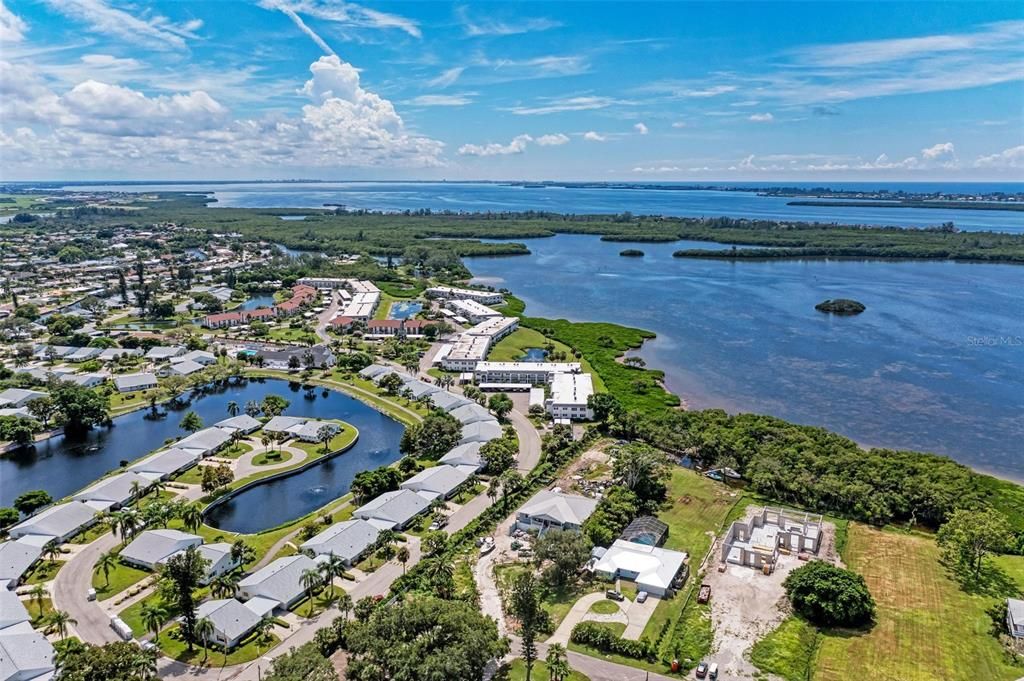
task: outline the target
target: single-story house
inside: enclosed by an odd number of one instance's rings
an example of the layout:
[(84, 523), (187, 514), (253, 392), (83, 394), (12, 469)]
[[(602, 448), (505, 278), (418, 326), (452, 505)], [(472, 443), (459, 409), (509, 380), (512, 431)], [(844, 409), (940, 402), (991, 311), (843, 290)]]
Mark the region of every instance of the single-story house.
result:
[(596, 509), (598, 500), (549, 490), (541, 490), (522, 506), (517, 512), (516, 527), (525, 531), (532, 530), (542, 532), (551, 528), (566, 530), (579, 530), (584, 522)]
[(470, 473), (478, 471), (483, 468), (484, 463), (480, 455), (480, 450), (484, 443), (480, 442), (469, 442), (455, 447), (439, 459), (439, 463), (469, 471)]
[(395, 371), (392, 368), (378, 364), (371, 364), (358, 372), (358, 374), (361, 378), (368, 379), (374, 379), (379, 375)]
[(308, 348), (295, 348), (263, 351), (259, 353), (264, 359), (267, 368), (288, 370), (291, 357), (297, 357), (301, 367), (307, 366), (307, 352), (312, 358), (312, 366), (317, 367), (323, 366), (332, 367), (335, 363), (334, 353), (327, 347), (323, 345), (315, 345)]
[(142, 356), (142, 350), (137, 348), (108, 348), (102, 350), (97, 357), (98, 360), (105, 362), (115, 361), (123, 357), (135, 357)]
[(210, 544), (204, 544), (198, 547), (198, 552), (201, 557), (209, 561), (203, 581), (204, 585), (213, 579), (238, 567), (238, 562), (231, 555), (231, 545), (225, 542), (219, 542)]
[(0, 543), (0, 584), (7, 582), (9, 588), (14, 588), (20, 581), (23, 576), (39, 558), (42, 553), (42, 547), (30, 542), (15, 540)]
[(48, 345), (40, 345), (35, 349), (34, 356), (38, 359), (49, 359), (49, 357), (62, 358), (74, 352), (77, 348), (70, 346)]
[(342, 560), (348, 568), (356, 563), (366, 554), (376, 541), (382, 529), (365, 520), (356, 518), (335, 523), (323, 531), (302, 544), (299, 548), (304, 552), (311, 555), (333, 555)]
[(65, 361), (74, 362), (76, 363), (83, 362), (99, 357), (103, 350), (101, 348), (89, 347), (81, 347), (65, 357), (64, 356)]
[(154, 570), (171, 556), (192, 546), (200, 546), (203, 542), (202, 537), (171, 529), (145, 530), (120, 552), (120, 558), (124, 562), (150, 571)]
[(226, 431), (215, 427), (209, 427), (198, 431), (190, 435), (175, 443), (174, 447), (186, 450), (193, 450), (198, 452), (203, 456), (211, 454), (217, 451), (230, 442), (231, 438), (230, 434)]
[(24, 418), (32, 418), (31, 412), (29, 411), (27, 407), (11, 408), (0, 407), (0, 417), (9, 416)]
[(493, 417), (490, 421), (480, 421), (463, 426), (462, 431), (462, 437), (458, 443), (461, 444), (476, 442), (484, 443), (502, 437), (502, 428)]
[(73, 501), (53, 506), (19, 523), (8, 530), (9, 536), (14, 539), (31, 535), (49, 537), (58, 543), (62, 543), (82, 530), (88, 528), (96, 522), (97, 510), (88, 505), (77, 501)]
[(204, 601), (196, 609), (196, 618), (207, 618), (212, 624), (213, 634), (211, 642), (229, 649), (234, 648), (251, 632), (255, 629), (263, 617), (253, 609), (233, 598)]
[(139, 495), (151, 484), (151, 480), (132, 471), (128, 471), (105, 478), (76, 494), (71, 498), (85, 503), (99, 510), (106, 510), (113, 507), (120, 507), (135, 497), (135, 490), (137, 486)]
[(287, 609), (306, 595), (300, 578), (304, 570), (316, 568), (317, 564), (313, 559), (303, 554), (296, 555), (280, 558), (238, 582), (239, 596), (244, 599), (264, 598), (277, 603), (278, 608)]
[(475, 403), (470, 403), (451, 410), (449, 413), (464, 425), (485, 421), (496, 421), (495, 417), (484, 407)]
[(206, 366), (210, 366), (217, 363), (217, 358), (212, 352), (201, 350), (195, 350), (176, 357), (171, 358), (171, 362), (176, 363), (186, 361), (191, 361)]
[(24, 623), (0, 630), (0, 677), (7, 681), (32, 681), (36, 679), (42, 681), (52, 679), (54, 675), (54, 648), (44, 635), (33, 630), (30, 624)]
[(28, 389), (10, 388), (0, 392), (0, 407), (17, 408), (26, 406), (31, 400), (47, 396), (47, 393)]
[(171, 477), (195, 464), (200, 458), (200, 454), (193, 450), (188, 450), (175, 447), (170, 449), (156, 453), (129, 467), (128, 471), (134, 472), (151, 480), (166, 479)]
[[(12, 590), (0, 589), (0, 631), (21, 624), (30, 622), (31, 618), (25, 606), (16, 593)], [(0, 659), (0, 664), (2, 664), (2, 659)]]
[(290, 429), (300, 426), (308, 420), (304, 417), (286, 416), (280, 415), (273, 417), (263, 425), (264, 432), (269, 434), (284, 433), (289, 433)]
[(69, 374), (61, 376), (61, 380), (69, 382), (82, 387), (90, 388), (95, 387), (103, 383), (109, 376), (104, 373), (86, 373), (84, 374)]
[(431, 401), (436, 408), (449, 412), (463, 406), (472, 404), (470, 400), (447, 391), (440, 391), (429, 395)]
[(612, 545), (597, 558), (593, 566), (594, 572), (604, 579), (611, 580), (622, 579), (635, 582), (638, 590), (646, 591), (651, 595), (661, 598), (667, 597), (671, 589), (681, 587), (680, 576), (685, 573), (686, 553), (617, 539)]
[(305, 442), (320, 442), (319, 432), (322, 427), (327, 427), (336, 433), (340, 430), (341, 426), (333, 422), (302, 417), (278, 416), (273, 418), (264, 425), (264, 431), (270, 433), (283, 433), (289, 436), (297, 438)]
[(446, 499), (454, 495), (466, 482), (470, 474), (455, 467), (446, 465), (437, 465), (423, 470), (400, 484), (400, 488), (413, 491), (431, 500), (437, 498)]
[(174, 346), (159, 346), (151, 348), (146, 354), (144, 358), (154, 361), (164, 361), (184, 354), (187, 349), (183, 346), (178, 345)]
[(188, 376), (198, 372), (204, 369), (204, 365), (190, 360), (184, 360), (182, 361), (174, 361), (170, 364), (159, 369), (158, 373), (162, 376)]
[(1007, 602), (1007, 623), (1009, 632), (1012, 637), (1019, 638), (1024, 638), (1024, 600), (1010, 598)]
[(231, 432), (238, 431), (246, 435), (256, 431), (262, 426), (261, 422), (255, 418), (247, 414), (241, 414), (225, 419), (216, 423), (214, 427)]
[(425, 512), (429, 506), (429, 501), (424, 497), (412, 491), (405, 489), (386, 492), (354, 511), (353, 517), (365, 520), (382, 529), (400, 530), (405, 528), (419, 515)]
[(410, 391), (413, 399), (417, 399), (424, 396), (431, 396), (436, 393), (441, 392), (441, 389), (436, 386), (420, 380), (413, 380), (407, 382), (405, 386), (406, 390)]
[(113, 380), (116, 388), (121, 393), (146, 390), (157, 387), (158, 383), (156, 375), (149, 372), (138, 373), (115, 376)]

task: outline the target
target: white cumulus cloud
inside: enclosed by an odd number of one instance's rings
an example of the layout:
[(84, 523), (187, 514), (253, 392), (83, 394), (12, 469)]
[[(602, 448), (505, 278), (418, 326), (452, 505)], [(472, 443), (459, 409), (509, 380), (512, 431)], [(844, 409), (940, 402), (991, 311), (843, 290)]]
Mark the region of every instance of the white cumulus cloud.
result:
[(0, 42), (14, 43), (23, 40), (24, 34), (28, 29), (26, 22), (7, 8), (4, 3), (0, 0)]
[(756, 113), (751, 115), (748, 120), (755, 122), (772, 122), (774, 119), (773, 113), (767, 112), (765, 113)]
[(570, 141), (569, 137), (567, 135), (560, 133), (553, 134), (546, 134), (541, 136), (536, 139), (536, 143), (541, 146), (558, 146), (566, 144)]
[(603, 142), (607, 140), (607, 136), (601, 134), (595, 131), (588, 131), (583, 134), (583, 139), (587, 141), (598, 142)]
[(991, 168), (1011, 168), (1015, 169), (1024, 168), (1024, 145), (1019, 145), (988, 156), (982, 156), (977, 159), (974, 164), (976, 167)]
[(522, 154), (526, 149), (528, 144), (534, 140), (529, 134), (523, 134), (515, 137), (508, 144), (490, 143), (485, 145), (467, 144), (461, 146), (458, 150), (459, 155), (484, 157), (502, 155)]
[(647, 135), (649, 131), (648, 127), (642, 122), (637, 122), (633, 127), (636, 132), (641, 135)]

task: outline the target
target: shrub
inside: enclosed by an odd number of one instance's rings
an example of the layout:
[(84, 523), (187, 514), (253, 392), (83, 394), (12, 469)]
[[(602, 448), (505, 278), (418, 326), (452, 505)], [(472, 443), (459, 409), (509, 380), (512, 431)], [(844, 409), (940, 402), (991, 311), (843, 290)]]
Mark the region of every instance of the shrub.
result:
[(646, 637), (636, 641), (620, 638), (613, 630), (599, 623), (588, 621), (578, 623), (573, 629), (569, 640), (574, 643), (587, 646), (606, 653), (614, 654), (641, 660), (654, 661), (656, 657), (656, 648)]
[(873, 622), (875, 612), (875, 604), (863, 577), (851, 571), (816, 560), (793, 571), (782, 584), (795, 610), (813, 623), (823, 626), (859, 627)]

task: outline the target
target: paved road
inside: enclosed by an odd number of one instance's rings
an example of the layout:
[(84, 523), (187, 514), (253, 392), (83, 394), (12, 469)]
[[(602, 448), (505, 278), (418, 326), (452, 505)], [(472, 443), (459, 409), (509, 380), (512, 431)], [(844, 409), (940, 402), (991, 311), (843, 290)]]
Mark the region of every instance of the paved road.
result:
[(332, 290), (328, 294), (330, 297), (330, 305), (320, 314), (315, 332), (322, 342), (328, 345), (334, 340), (326, 331), (327, 326), (332, 319), (336, 316), (340, 305), (340, 299), (336, 292)]
[(528, 473), (539, 463), (541, 455), (541, 439), (536, 429), (526, 416), (513, 408), (508, 417), (517, 434), (519, 442), (518, 468), (519, 472), (524, 474)]
[(100, 555), (114, 548), (120, 541), (111, 533), (107, 533), (82, 549), (70, 558), (57, 574), (52, 589), (54, 607), (68, 612), (78, 623), (72, 627), (74, 634), (84, 641), (100, 644), (120, 640), (110, 626), (110, 618), (97, 602), (87, 600), (87, 592), (91, 588), (93, 567)]

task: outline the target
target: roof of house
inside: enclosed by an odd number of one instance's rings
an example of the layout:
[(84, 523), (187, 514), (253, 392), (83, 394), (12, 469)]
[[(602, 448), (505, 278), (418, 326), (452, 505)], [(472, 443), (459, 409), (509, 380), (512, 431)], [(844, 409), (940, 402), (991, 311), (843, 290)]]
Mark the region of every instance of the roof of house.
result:
[(24, 622), (28, 622), (31, 618), (25, 606), (20, 599), (16, 592), (5, 589), (0, 589), (0, 631), (8, 627)]
[(1020, 626), (1024, 626), (1024, 600), (1009, 598), (1008, 601), (1008, 609), (1012, 620)]
[(501, 437), (502, 433), (502, 429), (498, 422), (492, 418), (492, 420), (486, 421), (480, 421), (463, 426), (460, 444), (471, 442), (486, 442)]
[(96, 514), (96, 510), (87, 505), (76, 501), (73, 501), (51, 507), (36, 515), (29, 518), (10, 529), (9, 533), (32, 534), (56, 537), (62, 537), (82, 527), (91, 521)]
[(140, 563), (154, 565), (174, 554), (191, 546), (199, 546), (203, 541), (201, 537), (176, 530), (169, 529), (145, 530), (121, 551), (120, 556)]
[(28, 389), (10, 388), (0, 392), (0, 405), (9, 403), (14, 404), (24, 401), (40, 397), (45, 397), (48, 393)]
[(463, 444), (458, 445), (451, 450), (439, 459), (439, 463), (451, 465), (479, 465), (483, 463), (480, 454), (480, 450), (484, 443), (480, 442), (468, 442)]
[(287, 431), (298, 437), (305, 439), (320, 439), (320, 429), (326, 427), (330, 428), (334, 433), (338, 432), (341, 428), (339, 424), (328, 421), (315, 419), (311, 419), (290, 428)]
[(172, 473), (198, 460), (200, 456), (194, 452), (175, 447), (152, 455), (128, 468), (129, 471), (133, 471), (140, 474), (153, 473), (164, 475)]
[(218, 422), (214, 426), (223, 429), (234, 429), (246, 431), (258, 428), (262, 423), (255, 418), (247, 414), (240, 414)]
[(360, 555), (375, 542), (381, 532), (380, 528), (364, 520), (356, 518), (336, 523), (302, 544), (300, 548), (319, 554), (332, 554), (347, 561), (353, 560)]
[(485, 408), (478, 404), (474, 403), (469, 403), (452, 409), (449, 413), (464, 425), (484, 421), (494, 421), (495, 417)]
[(418, 380), (413, 380), (406, 383), (406, 388), (411, 391), (413, 398), (418, 398), (424, 395), (433, 395), (433, 394), (441, 391), (441, 389), (434, 385)]
[(218, 562), (226, 556), (230, 556), (231, 552), (231, 545), (225, 542), (217, 542), (219, 543), (205, 544), (198, 546), (198, 553), (204, 558), (210, 561), (210, 569), (216, 567)]
[(204, 365), (194, 361), (185, 359), (187, 360), (175, 362), (171, 364), (168, 370), (179, 375), (190, 375), (204, 369)]
[(389, 367), (378, 364), (371, 364), (358, 372), (359, 375), (364, 378), (372, 378), (389, 371), (394, 371)]
[(258, 595), (271, 598), (282, 604), (288, 603), (302, 593), (301, 575), (304, 570), (313, 568), (317, 565), (310, 557), (301, 554), (280, 558), (245, 578), (239, 582), (239, 587), (250, 591)]
[(42, 548), (26, 542), (17, 540), (0, 543), (0, 582), (8, 581), (17, 581), (39, 557), (42, 552)]
[(198, 449), (204, 451), (210, 451), (218, 448), (230, 440), (231, 436), (224, 430), (214, 427), (210, 427), (198, 431), (184, 438), (175, 444), (175, 447), (183, 449)]
[(54, 670), (54, 650), (52, 645), (43, 635), (28, 628), (11, 627), (6, 631), (0, 629), (0, 679), (9, 679), (18, 678), (31, 679)]
[(447, 495), (465, 482), (469, 476), (469, 473), (449, 465), (440, 465), (425, 469), (402, 483), (400, 487), (404, 489), (411, 489), (417, 491), (433, 492), (442, 495)]
[(176, 345), (174, 346), (157, 346), (152, 348), (146, 353), (145, 357), (149, 359), (160, 359), (173, 357), (185, 353), (185, 346)]
[(212, 624), (215, 631), (229, 641), (233, 641), (240, 638), (254, 629), (261, 620), (261, 616), (234, 598), (205, 601), (200, 604), (196, 610), (197, 618), (208, 618)]
[(598, 503), (595, 499), (548, 490), (541, 490), (536, 494), (519, 509), (518, 513), (535, 518), (544, 518), (562, 524), (569, 523), (580, 526), (594, 511)]
[(151, 481), (135, 472), (128, 471), (123, 473), (116, 474), (100, 481), (73, 496), (73, 499), (84, 501), (97, 501), (117, 503), (121, 503), (131, 498), (133, 494), (134, 483), (138, 483), (142, 490), (148, 487)]
[(178, 363), (186, 361), (200, 362), (201, 359), (211, 363), (216, 362), (216, 356), (211, 352), (200, 350), (193, 350), (183, 355), (172, 358), (172, 363)]
[(306, 417), (284, 416), (275, 416), (263, 425), (264, 432), (283, 432), (295, 427), (301, 425), (307, 421)]
[(412, 491), (405, 489), (386, 492), (359, 508), (353, 513), (353, 517), (384, 521), (392, 526), (404, 524), (423, 511), (429, 506), (428, 500)]
[(131, 374), (116, 376), (112, 379), (118, 389), (153, 385), (157, 384), (157, 379), (154, 373), (147, 372)]
[(449, 412), (459, 407), (471, 404), (470, 400), (446, 391), (441, 391), (429, 395), (435, 407)]
[(687, 557), (686, 553), (626, 541), (619, 539), (603, 554), (593, 568), (599, 572), (610, 573), (625, 572), (637, 575), (635, 581), (639, 584), (667, 589)]

